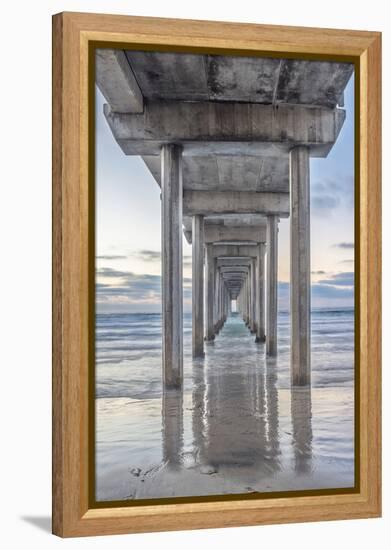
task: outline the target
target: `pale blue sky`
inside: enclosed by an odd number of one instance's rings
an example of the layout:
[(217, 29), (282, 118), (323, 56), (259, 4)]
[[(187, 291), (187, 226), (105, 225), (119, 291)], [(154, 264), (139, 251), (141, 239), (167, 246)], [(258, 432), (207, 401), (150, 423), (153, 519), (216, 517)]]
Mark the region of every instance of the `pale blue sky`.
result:
[[(160, 189), (140, 157), (125, 156), (115, 141), (103, 115), (104, 98), (97, 89), (96, 96), (96, 228), (97, 312), (160, 312), (161, 305), (160, 300)], [(352, 77), (345, 91), (346, 120), (336, 143), (326, 159), (311, 159), (311, 243), (312, 307), (338, 307), (353, 306), (354, 208), (354, 78)], [(281, 220), (279, 227), (279, 304), (281, 309), (289, 308), (289, 220)], [(191, 303), (191, 248), (183, 238), (184, 270), (184, 309), (189, 311)]]

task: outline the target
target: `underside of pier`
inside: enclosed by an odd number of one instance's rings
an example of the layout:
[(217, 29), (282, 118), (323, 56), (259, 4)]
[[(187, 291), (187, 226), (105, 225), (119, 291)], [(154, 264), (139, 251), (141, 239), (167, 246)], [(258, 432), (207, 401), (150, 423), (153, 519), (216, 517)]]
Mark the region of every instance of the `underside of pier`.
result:
[(166, 388), (180, 388), (183, 379), (182, 308), (182, 233), (192, 245), (192, 357), (203, 357), (205, 342), (214, 340), (230, 314), (232, 301), (259, 345), (265, 345), (267, 356), (272, 357), (278, 353), (277, 328), (278, 284), (278, 225), (281, 218), (289, 218), (291, 238), (290, 269), (291, 378), (292, 386), (309, 386), (311, 381), (310, 326), (310, 157), (327, 157), (345, 121), (344, 90), (353, 70), (352, 64), (287, 59), (99, 49), (96, 58), (96, 82), (106, 101), (104, 113), (113, 135), (125, 155), (140, 155), (161, 189), (162, 221), (163, 380)]

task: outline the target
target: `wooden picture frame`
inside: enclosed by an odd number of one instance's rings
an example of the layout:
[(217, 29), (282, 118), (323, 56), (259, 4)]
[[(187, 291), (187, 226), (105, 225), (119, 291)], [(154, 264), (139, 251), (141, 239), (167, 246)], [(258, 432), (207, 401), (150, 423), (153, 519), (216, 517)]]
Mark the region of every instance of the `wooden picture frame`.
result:
[[(381, 513), (381, 147), (381, 34), (376, 32), (289, 27), (74, 13), (61, 13), (53, 17), (53, 533), (63, 537), (238, 526), (311, 521), (378, 517)], [(95, 128), (89, 102), (89, 80), (91, 76), (91, 44), (109, 43), (167, 48), (191, 48), (209, 51), (281, 54), (292, 56), (343, 58), (354, 62), (356, 69), (356, 136), (356, 186), (358, 190), (356, 206), (356, 334), (357, 386), (356, 433), (359, 443), (357, 488), (352, 492), (335, 491), (328, 494), (264, 495), (259, 498), (161, 504), (109, 507), (90, 507), (89, 493), (91, 485), (89, 432), (94, 403), (89, 392), (89, 366), (93, 352), (90, 339), (93, 274), (89, 268), (89, 259), (93, 253), (89, 236), (91, 225), (89, 204), (93, 198), (89, 137)]]

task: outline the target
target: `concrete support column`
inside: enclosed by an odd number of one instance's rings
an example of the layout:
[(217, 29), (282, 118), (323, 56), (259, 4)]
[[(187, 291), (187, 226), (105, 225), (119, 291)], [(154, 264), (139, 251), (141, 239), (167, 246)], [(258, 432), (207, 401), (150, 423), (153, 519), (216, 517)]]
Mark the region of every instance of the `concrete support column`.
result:
[(244, 278), (242, 285), (242, 291), (241, 289), (242, 299), (241, 297), (242, 305), (242, 312), (241, 310), (243, 321), (246, 322), (246, 278)]
[(250, 266), (248, 271), (247, 282), (247, 323), (249, 328), (251, 329), (251, 266)]
[(290, 151), (290, 186), (291, 208), (290, 212), (291, 258), (290, 305), (291, 327), (291, 381), (293, 386), (303, 386), (310, 385), (311, 378), (310, 333), (311, 290), (310, 281), (310, 186), (309, 159), (309, 150), (305, 147), (297, 147)]
[(221, 325), (223, 325), (225, 321), (225, 307), (226, 291), (225, 284), (223, 279), (221, 276), (221, 286), (222, 290), (221, 295)]
[(215, 277), (216, 292), (215, 297), (215, 319), (214, 328), (215, 334), (219, 334), (218, 333), (220, 329), (220, 302), (221, 286), (220, 273), (218, 268), (216, 268)]
[(163, 383), (165, 388), (181, 388), (183, 375), (183, 299), (182, 264), (182, 146), (169, 144), (163, 146), (161, 152), (162, 228), (162, 344), (163, 370)]
[(267, 317), (266, 350), (268, 356), (276, 356), (277, 352), (277, 321), (278, 299), (278, 220), (277, 216), (273, 215), (267, 217)]
[(248, 320), (247, 317), (247, 273), (246, 275), (243, 284), (243, 318), (246, 325)]
[(192, 221), (192, 353), (193, 357), (204, 356), (204, 264), (204, 219), (202, 215), (194, 215)]
[(226, 319), (226, 290), (224, 281), (222, 281), (222, 324), (224, 324)]
[(215, 262), (213, 256), (213, 244), (207, 244), (205, 248), (205, 340), (210, 341), (214, 339), (214, 299), (215, 269)]
[(260, 343), (265, 342), (265, 279), (265, 254), (266, 248), (264, 243), (259, 243), (259, 250), (257, 259), (256, 280), (256, 313), (257, 323), (256, 342)]
[(246, 279), (246, 322), (247, 326), (249, 326), (250, 320), (250, 283), (249, 285), (250, 279), (250, 268), (249, 268)]
[(251, 263), (251, 321), (250, 328), (252, 333), (256, 333), (256, 258), (252, 258)]
[(218, 331), (217, 329), (218, 317), (218, 296), (219, 292), (218, 281), (218, 273), (217, 262), (215, 258), (214, 263), (214, 279), (213, 283), (214, 287), (214, 292), (213, 313), (213, 331), (215, 335)]

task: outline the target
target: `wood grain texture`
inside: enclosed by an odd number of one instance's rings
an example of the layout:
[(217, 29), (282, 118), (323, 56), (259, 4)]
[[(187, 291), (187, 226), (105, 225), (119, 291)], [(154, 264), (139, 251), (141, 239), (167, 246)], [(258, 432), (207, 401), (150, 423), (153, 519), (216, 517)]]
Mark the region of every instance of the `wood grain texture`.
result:
[(63, 84), (62, 77), (62, 18), (54, 18), (53, 23), (53, 90), (52, 113), (52, 134), (53, 144), (52, 167), (52, 214), (53, 218), (52, 233), (53, 252), (52, 265), (52, 318), (53, 328), (52, 351), (52, 366), (53, 370), (52, 385), (52, 438), (53, 444), (52, 471), (52, 521), (53, 531), (60, 534), (61, 532), (63, 502), (62, 415), (62, 289), (62, 150), (62, 88)]
[[(380, 345), (381, 331), (381, 96), (381, 34), (375, 32), (287, 27), (88, 14), (64, 13), (53, 17), (53, 532), (60, 536), (74, 536), (251, 525), (270, 523), (376, 517), (381, 513)], [(357, 318), (360, 338), (356, 352), (359, 359), (359, 378), (360, 489), (359, 493), (246, 500), (89, 509), (88, 498), (89, 457), (88, 434), (91, 406), (88, 393), (88, 366), (92, 351), (89, 342), (89, 306), (92, 274), (88, 264), (92, 254), (89, 237), (90, 166), (88, 160), (89, 135), (88, 104), (88, 45), (91, 41), (142, 44), (146, 47), (197, 48), (227, 53), (231, 49), (238, 53), (300, 55), (346, 56), (355, 62), (359, 75), (360, 107), (356, 123), (359, 127), (359, 191), (356, 211), (359, 234), (356, 261), (360, 314)]]

